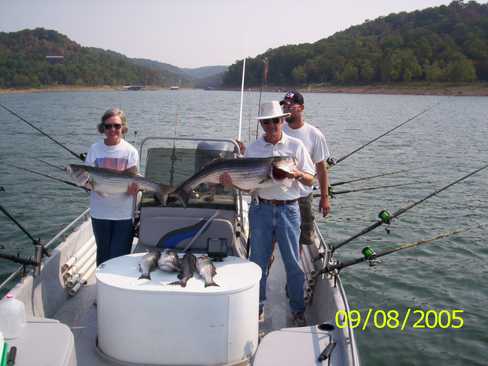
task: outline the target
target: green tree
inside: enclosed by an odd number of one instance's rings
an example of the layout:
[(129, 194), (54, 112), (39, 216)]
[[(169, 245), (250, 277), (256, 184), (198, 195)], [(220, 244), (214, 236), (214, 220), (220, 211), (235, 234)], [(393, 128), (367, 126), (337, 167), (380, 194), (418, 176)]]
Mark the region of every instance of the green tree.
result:
[(292, 72), (292, 76), (295, 83), (298, 84), (304, 83), (307, 79), (307, 75), (304, 66), (300, 65), (300, 66), (295, 67)]

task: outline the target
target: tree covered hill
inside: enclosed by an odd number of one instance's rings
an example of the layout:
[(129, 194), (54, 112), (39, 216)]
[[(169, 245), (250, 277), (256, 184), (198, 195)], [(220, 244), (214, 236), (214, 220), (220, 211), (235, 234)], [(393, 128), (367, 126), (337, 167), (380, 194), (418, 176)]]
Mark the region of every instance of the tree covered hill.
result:
[(168, 72), (180, 76), (180, 82), (185, 84), (192, 83), (195, 87), (201, 84), (205, 85), (209, 83), (209, 81), (216, 77), (221, 77), (223, 73), (227, 70), (228, 66), (217, 65), (215, 66), (208, 66), (193, 68), (180, 68), (169, 64), (142, 58), (132, 58), (131, 61), (136, 64), (144, 67), (163, 72)]
[[(132, 59), (112, 51), (89, 47), (83, 47), (57, 31), (39, 28), (32, 30), (23, 30), (18, 32), (6, 33), (0, 32), (0, 88), (33, 87), (56, 85), (91, 86), (111, 85), (115, 86), (132, 84), (167, 87), (173, 85), (190, 86), (199, 81), (188, 70), (155, 61), (140, 59)], [(222, 67), (218, 66), (214, 73), (220, 72)], [(201, 72), (200, 68), (195, 70), (197, 74)]]
[[(459, 82), (488, 81), (488, 4), (482, 4), (472, 1), (467, 3), (459, 0), (448, 5), (407, 13), (391, 14), (348, 29), (311, 44), (289, 45), (269, 50), (263, 54), (246, 60), (246, 85), (257, 86), (262, 83), (265, 60), (268, 60), (268, 85), (298, 85), (318, 83), (345, 84), (362, 84), (419, 81), (446, 82)], [(228, 71), (224, 76), (224, 86), (235, 87), (241, 84), (242, 59), (229, 67)]]

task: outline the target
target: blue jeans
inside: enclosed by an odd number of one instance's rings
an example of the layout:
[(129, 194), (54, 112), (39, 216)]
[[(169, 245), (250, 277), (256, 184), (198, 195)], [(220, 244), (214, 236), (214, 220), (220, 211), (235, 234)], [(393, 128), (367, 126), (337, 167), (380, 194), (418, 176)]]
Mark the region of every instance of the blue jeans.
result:
[(250, 208), (249, 216), (250, 228), (250, 247), (251, 251), (250, 260), (259, 265), (262, 271), (262, 275), (260, 283), (260, 310), (262, 308), (266, 299), (266, 287), (268, 272), (269, 260), (272, 254), (273, 244), (273, 238), (278, 242), (280, 252), (284, 263), (287, 276), (287, 287), (291, 310), (294, 312), (301, 312), (305, 310), (304, 299), (304, 273), (300, 264), (299, 238), (300, 234), (300, 210), (297, 202), (290, 204), (277, 206), (269, 204), (261, 203), (257, 204), (253, 203)]
[(133, 223), (132, 219), (124, 220), (109, 220), (92, 218), (92, 226), (97, 246), (97, 266), (106, 261), (112, 258), (125, 255), (130, 253), (132, 243), (134, 234), (133, 229)]

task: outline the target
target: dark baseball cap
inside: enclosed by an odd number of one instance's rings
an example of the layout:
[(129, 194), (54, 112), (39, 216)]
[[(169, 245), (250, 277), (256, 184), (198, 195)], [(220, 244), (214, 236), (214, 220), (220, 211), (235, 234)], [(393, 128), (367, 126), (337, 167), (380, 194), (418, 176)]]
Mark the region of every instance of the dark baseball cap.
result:
[(280, 105), (286, 104), (291, 102), (296, 104), (303, 105), (304, 103), (304, 99), (302, 95), (302, 94), (295, 90), (289, 90), (285, 95), (283, 100), (281, 102), (280, 100)]

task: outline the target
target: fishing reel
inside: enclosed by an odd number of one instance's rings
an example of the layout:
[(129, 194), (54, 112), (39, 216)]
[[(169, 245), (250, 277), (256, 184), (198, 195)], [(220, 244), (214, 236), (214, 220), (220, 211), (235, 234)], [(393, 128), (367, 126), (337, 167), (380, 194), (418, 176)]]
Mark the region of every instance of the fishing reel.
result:
[(368, 262), (370, 267), (376, 266), (376, 265), (380, 263), (380, 262), (376, 257), (376, 253), (371, 247), (367, 246), (362, 249), (362, 253), (364, 257)]
[(328, 190), (328, 194), (331, 199), (334, 198), (335, 198), (335, 193), (333, 187), (329, 185)]
[(329, 167), (331, 167), (337, 164), (337, 162), (335, 158), (331, 157), (329, 157), (326, 161)]
[[(386, 210), (382, 210), (378, 215), (378, 217), (382, 223), (389, 225), (391, 224), (392, 216), (390, 212)], [(385, 231), (388, 233), (386, 234), (390, 234), (391, 230), (387, 227), (385, 227)]]

